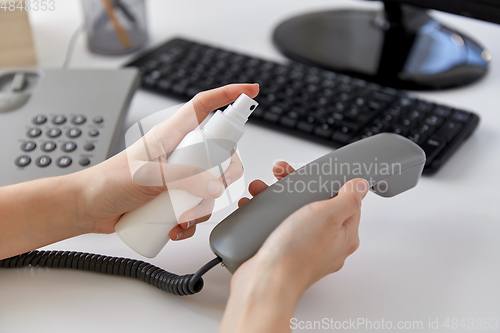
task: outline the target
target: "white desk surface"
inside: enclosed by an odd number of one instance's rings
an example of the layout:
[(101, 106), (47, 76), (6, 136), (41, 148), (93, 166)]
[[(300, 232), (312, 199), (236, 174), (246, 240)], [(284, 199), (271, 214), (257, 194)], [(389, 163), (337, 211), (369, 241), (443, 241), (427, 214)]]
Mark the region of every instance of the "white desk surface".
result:
[[(301, 321), (329, 319), (343, 320), (362, 318), (372, 321), (422, 321), (427, 329), (403, 330), (410, 332), (428, 332), (428, 320), (439, 320), (439, 331), (446, 331), (443, 325), (446, 319), (490, 318), (500, 322), (500, 215), (498, 188), (500, 184), (500, 26), (437, 12), (440, 19), (475, 37), (489, 48), (494, 58), (489, 75), (479, 83), (461, 89), (419, 94), (432, 100), (477, 111), (483, 117), (479, 129), (435, 176), (423, 178), (416, 188), (392, 199), (384, 199), (370, 193), (365, 200), (360, 231), (361, 246), (340, 272), (325, 278), (308, 290), (298, 305), (295, 316)], [(187, 332), (217, 332), (229, 293), (230, 274), (221, 266), (206, 274), (204, 290), (195, 297), (176, 297), (136, 280), (71, 270), (27, 269), (0, 271), (0, 332)], [(170, 1), (148, 0), (148, 9), (152, 46), (179, 34), (180, 35), (276, 60), (285, 60), (273, 46), (270, 38), (273, 27), (285, 18), (301, 12), (336, 7), (373, 7), (378, 5), (359, 1), (322, 0), (296, 1)], [(249, 124), (240, 146), (241, 154), (246, 167), (246, 180), (260, 178), (272, 182), (271, 165), (278, 159), (303, 164), (329, 151), (326, 147)], [(70, 37), (81, 22), (81, 1), (56, 1), (56, 11), (30, 13), (40, 67), (61, 67)], [(208, 245), (209, 232), (224, 214), (216, 214), (211, 221), (199, 226), (197, 233), (190, 241), (170, 242), (157, 258), (149, 261), (159, 266), (181, 274), (193, 272), (213, 257)], [(75, 250), (142, 259), (128, 248), (114, 235), (86, 235), (51, 245), (48, 249)], [(178, 102), (139, 90), (134, 98), (126, 125)], [(120, 67), (129, 57), (112, 58), (94, 55), (87, 52), (85, 36), (81, 36), (76, 48), (70, 68)], [(498, 332), (482, 329), (477, 332)]]

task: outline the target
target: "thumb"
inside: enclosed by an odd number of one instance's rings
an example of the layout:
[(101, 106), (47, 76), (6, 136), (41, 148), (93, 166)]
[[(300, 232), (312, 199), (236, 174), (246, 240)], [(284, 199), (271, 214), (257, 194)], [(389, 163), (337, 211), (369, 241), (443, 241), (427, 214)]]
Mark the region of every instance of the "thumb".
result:
[(351, 180), (344, 184), (338, 193), (337, 196), (332, 199), (341, 209), (340, 211), (344, 219), (349, 217), (356, 211), (360, 209), (361, 203), (364, 198), (368, 192), (369, 188), (369, 183), (365, 179), (358, 178)]

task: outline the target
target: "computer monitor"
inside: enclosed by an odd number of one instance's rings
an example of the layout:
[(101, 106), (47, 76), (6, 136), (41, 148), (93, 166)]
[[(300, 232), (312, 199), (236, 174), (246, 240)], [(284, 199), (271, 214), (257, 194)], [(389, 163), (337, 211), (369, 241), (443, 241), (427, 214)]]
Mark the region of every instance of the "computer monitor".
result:
[(450, 88), (465, 85), (476, 81), (485, 75), (489, 67), (491, 57), (486, 49), (467, 35), (441, 23), (427, 14), (427, 9), (436, 9), (500, 24), (500, 0), (386, 0), (382, 11), (356, 10), (337, 10), (316, 12), (298, 16), (281, 23), (274, 31), (273, 39), (276, 46), (287, 56), (294, 60), (329, 69), (400, 89), (421, 90), (430, 90)]

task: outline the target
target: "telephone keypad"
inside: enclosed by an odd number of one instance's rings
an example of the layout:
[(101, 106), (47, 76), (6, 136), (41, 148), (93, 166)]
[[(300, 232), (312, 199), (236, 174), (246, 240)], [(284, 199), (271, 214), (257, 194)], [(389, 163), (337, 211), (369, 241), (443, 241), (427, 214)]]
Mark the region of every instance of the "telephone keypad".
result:
[[(35, 154), (34, 156), (22, 155), (18, 156), (14, 162), (17, 167), (26, 167), (30, 165), (33, 158), (35, 166), (42, 168), (49, 167), (52, 163), (61, 168), (66, 168), (72, 164), (75, 157), (79, 165), (84, 167), (89, 166), (91, 162), (92, 155), (88, 155), (95, 149), (96, 142), (96, 138), (100, 133), (96, 126), (102, 125), (105, 119), (101, 116), (94, 116), (87, 126), (87, 117), (83, 115), (66, 116), (62, 114), (54, 115), (49, 115), (39, 114), (31, 119), (32, 127), (27, 127), (26, 137), (30, 139), (25, 141), (20, 145), (20, 152)], [(59, 152), (63, 152), (68, 155), (57, 156), (57, 150), (58, 145), (60, 148)], [(66, 137), (72, 139), (71, 141), (64, 141), (63, 131)], [(45, 137), (52, 139), (48, 141), (42, 139)], [(50, 156), (46, 153), (54, 153), (55, 155)], [(68, 125), (75, 125), (79, 127), (71, 127)], [(42, 151), (45, 155), (36, 153)], [(74, 154), (74, 158), (68, 154)], [(40, 137), (43, 133), (44, 137)]]

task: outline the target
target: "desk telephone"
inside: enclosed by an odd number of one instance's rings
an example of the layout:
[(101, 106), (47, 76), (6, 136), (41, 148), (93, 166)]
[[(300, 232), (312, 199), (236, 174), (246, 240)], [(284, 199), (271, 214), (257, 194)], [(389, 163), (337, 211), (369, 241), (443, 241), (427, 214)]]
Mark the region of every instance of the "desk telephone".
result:
[[(32, 251), (0, 261), (0, 267), (7, 268), (30, 266), (65, 268), (70, 268), (138, 278), (158, 288), (176, 295), (191, 295), (199, 292), (203, 287), (202, 275), (221, 262), (232, 274), (243, 263), (254, 255), (272, 232), (285, 218), (304, 205), (315, 201), (328, 199), (336, 196), (342, 185), (353, 178), (365, 178), (369, 183), (373, 192), (384, 197), (392, 197), (412, 188), (417, 185), (426, 161), (425, 153), (416, 143), (396, 134), (382, 133), (353, 143), (323, 156), (306, 165), (278, 181), (231, 214), (215, 227), (210, 236), (210, 247), (217, 257), (204, 266), (194, 274), (177, 275), (140, 260), (112, 257), (96, 254), (66, 251)], [(283, 191), (281, 187), (291, 184), (316, 184), (326, 181), (336, 185), (323, 190), (317, 188), (313, 191), (304, 191), (292, 186), (292, 190)], [(253, 108), (258, 104), (254, 101), (241, 104)]]
[(57, 176), (78, 171), (103, 161), (114, 153), (120, 139), (118, 132), (123, 126), (124, 118), (132, 97), (139, 84), (137, 71), (133, 69), (107, 70), (74, 70), (34, 69), (0, 69), (0, 130), (4, 141), (0, 149), (2, 157), (0, 165), (0, 187), (40, 178)]

